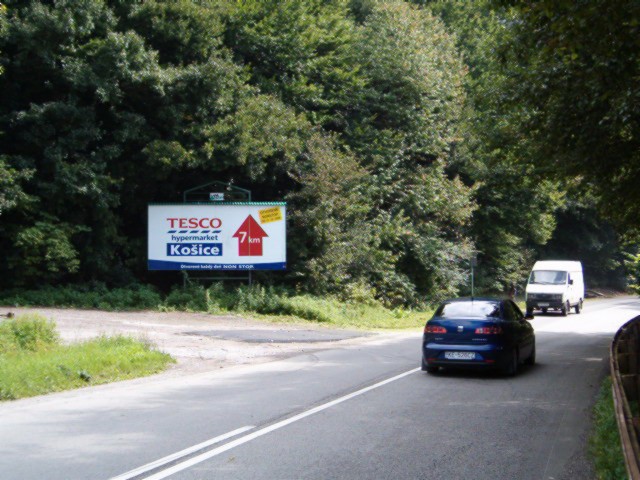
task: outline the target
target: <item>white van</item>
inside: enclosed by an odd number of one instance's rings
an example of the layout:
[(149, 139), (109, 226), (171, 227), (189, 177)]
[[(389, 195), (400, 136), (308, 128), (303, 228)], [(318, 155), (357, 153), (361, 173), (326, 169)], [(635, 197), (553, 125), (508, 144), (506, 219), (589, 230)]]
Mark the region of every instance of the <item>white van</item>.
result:
[(526, 312), (530, 315), (536, 310), (540, 310), (545, 314), (549, 309), (560, 310), (565, 317), (573, 307), (578, 314), (582, 310), (585, 293), (582, 265), (580, 261), (537, 261), (534, 266), (530, 275), (526, 289)]

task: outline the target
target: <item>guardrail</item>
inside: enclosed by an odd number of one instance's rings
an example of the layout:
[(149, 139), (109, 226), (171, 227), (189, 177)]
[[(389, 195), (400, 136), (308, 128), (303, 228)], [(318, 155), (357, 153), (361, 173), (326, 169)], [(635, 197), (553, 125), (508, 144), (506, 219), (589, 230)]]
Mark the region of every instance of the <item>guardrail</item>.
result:
[(640, 315), (625, 324), (617, 331), (611, 346), (610, 365), (615, 412), (628, 476), (632, 480), (640, 480), (640, 444), (639, 440), (640, 426)]

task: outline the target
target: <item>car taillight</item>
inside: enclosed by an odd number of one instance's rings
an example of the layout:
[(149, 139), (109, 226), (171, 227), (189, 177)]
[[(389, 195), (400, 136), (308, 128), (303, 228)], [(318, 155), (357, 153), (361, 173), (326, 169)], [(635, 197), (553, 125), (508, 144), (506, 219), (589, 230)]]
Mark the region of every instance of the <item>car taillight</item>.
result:
[(492, 326), (494, 327), (484, 327), (478, 328), (475, 330), (475, 334), (489, 335), (496, 334), (502, 334), (503, 332), (502, 328), (500, 327)]
[(437, 326), (426, 325), (424, 331), (424, 333), (443, 334), (447, 332), (445, 327)]

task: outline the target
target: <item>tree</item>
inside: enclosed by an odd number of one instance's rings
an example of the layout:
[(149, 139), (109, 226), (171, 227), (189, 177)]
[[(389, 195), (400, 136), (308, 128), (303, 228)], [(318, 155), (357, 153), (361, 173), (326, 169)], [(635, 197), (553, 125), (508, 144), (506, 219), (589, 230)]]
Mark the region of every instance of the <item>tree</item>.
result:
[(373, 2), (365, 8), (348, 1), (291, 0), (258, 2), (57, 0), (52, 1), (11, 2), (0, 31), (0, 60), (6, 71), (0, 81), (6, 99), (0, 105), (0, 146), (7, 187), (24, 194), (3, 213), (0, 247), (6, 252), (0, 271), (14, 271), (14, 278), (0, 278), (0, 285), (96, 280), (113, 284), (145, 278), (146, 204), (155, 201), (179, 201), (181, 192), (206, 178), (230, 180), (249, 186), (259, 199), (290, 199), (293, 208), (307, 209), (308, 217), (294, 211), (289, 240), (300, 247), (292, 258), (290, 279), (300, 288), (346, 296), (362, 290), (390, 304), (412, 304), (453, 294), (466, 278), (466, 259), (473, 247), (467, 233), (474, 207), (471, 188), (460, 180), (451, 165), (451, 145), (458, 138), (464, 95), (465, 69), (453, 40), (439, 19), (422, 9), (399, 1)]
[[(640, 54), (640, 6), (633, 0), (577, 2), (559, 2), (545, 0), (538, 2), (498, 2), (513, 4), (520, 21), (509, 24), (515, 41), (502, 47), (502, 54), (509, 62), (510, 79), (505, 89), (504, 104), (512, 113), (512, 117), (523, 138), (530, 142), (533, 155), (523, 161), (534, 164), (542, 176), (562, 179), (579, 179), (582, 187), (592, 189), (597, 195), (601, 211), (624, 231), (636, 233), (640, 230), (640, 195), (637, 186), (640, 182), (640, 138), (637, 134), (640, 128)], [(528, 115), (519, 115), (524, 109)]]
[(458, 45), (469, 71), (464, 83), (467, 101), (464, 113), (465, 122), (461, 129), (464, 133), (456, 143), (454, 167), (467, 183), (475, 186), (474, 198), (478, 206), (474, 213), (471, 234), (478, 252), (477, 286), (479, 291), (506, 291), (510, 285), (523, 283), (539, 249), (551, 239), (556, 225), (556, 211), (564, 203), (564, 194), (557, 181), (537, 175), (535, 166), (521, 160), (530, 158), (529, 145), (522, 141), (522, 134), (505, 113), (501, 100), (508, 88), (510, 63), (501, 60), (496, 54), (499, 47), (513, 42), (513, 34), (507, 26), (518, 20), (511, 9), (496, 9), (490, 0), (463, 2), (454, 0), (445, 2), (435, 1), (421, 2), (440, 16), (457, 38)]
[[(19, 3), (9, 6), (0, 38), (0, 50), (5, 73), (0, 79), (0, 85), (6, 95), (0, 107), (2, 167), (11, 175), (7, 181), (14, 189), (20, 184), (30, 201), (4, 214), (0, 243), (7, 254), (3, 268), (15, 271), (12, 282), (32, 282), (42, 279), (37, 273), (39, 267), (47, 271), (47, 254), (26, 239), (53, 238), (64, 248), (67, 261), (50, 270), (49, 281), (78, 280), (120, 281), (144, 273), (145, 226), (142, 220), (148, 201), (177, 199), (180, 191), (192, 185), (198, 177), (224, 172), (247, 172), (249, 162), (255, 179), (267, 170), (260, 162), (275, 163), (287, 155), (295, 133), (278, 122), (291, 123), (293, 113), (245, 84), (242, 68), (232, 63), (215, 34), (220, 27), (218, 10), (191, 2), (115, 2), (111, 5), (99, 0), (76, 2), (60, 0), (53, 4), (42, 2)], [(241, 119), (252, 113), (266, 116), (281, 108), (282, 115), (270, 116), (267, 128), (251, 129), (248, 136), (236, 131), (233, 142), (226, 141), (225, 125), (234, 124), (243, 129)], [(33, 269), (16, 268), (28, 260)], [(285, 139), (274, 144), (274, 131)], [(271, 149), (254, 149), (261, 142)], [(252, 152), (251, 159), (239, 152)]]
[[(302, 202), (310, 212), (304, 223), (311, 241), (300, 272), (309, 283), (329, 292), (349, 291), (350, 285), (368, 286), (375, 295), (391, 303), (432, 299), (453, 294), (465, 279), (465, 261), (472, 247), (464, 233), (473, 210), (469, 188), (446, 173), (449, 146), (456, 136), (464, 94), (461, 86), (465, 71), (453, 41), (437, 18), (425, 11), (397, 1), (375, 3), (359, 11), (357, 22), (351, 14), (349, 1), (322, 2), (293, 0), (242, 4), (230, 12), (225, 43), (237, 60), (247, 65), (251, 84), (276, 96), (305, 117), (314, 126), (333, 133), (331, 151), (350, 168), (339, 167), (325, 153), (318, 156), (327, 165), (320, 165), (312, 153), (310, 167), (297, 177), (303, 189), (290, 195), (293, 202)], [(345, 204), (353, 205), (359, 216), (354, 219), (349, 208), (336, 208), (331, 188), (339, 190)], [(357, 187), (348, 172), (362, 172)], [(319, 150), (318, 144), (310, 151), (325, 152), (328, 144)], [(334, 186), (326, 185), (330, 178)]]

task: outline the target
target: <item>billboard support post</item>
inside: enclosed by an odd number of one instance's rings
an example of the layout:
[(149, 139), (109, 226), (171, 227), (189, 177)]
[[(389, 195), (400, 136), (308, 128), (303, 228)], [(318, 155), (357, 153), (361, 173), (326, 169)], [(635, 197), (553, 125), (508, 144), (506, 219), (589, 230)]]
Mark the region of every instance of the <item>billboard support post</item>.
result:
[(183, 194), (183, 203), (194, 203), (209, 202), (214, 203), (222, 201), (247, 202), (252, 202), (251, 191), (236, 186), (229, 182), (212, 181), (184, 191)]

